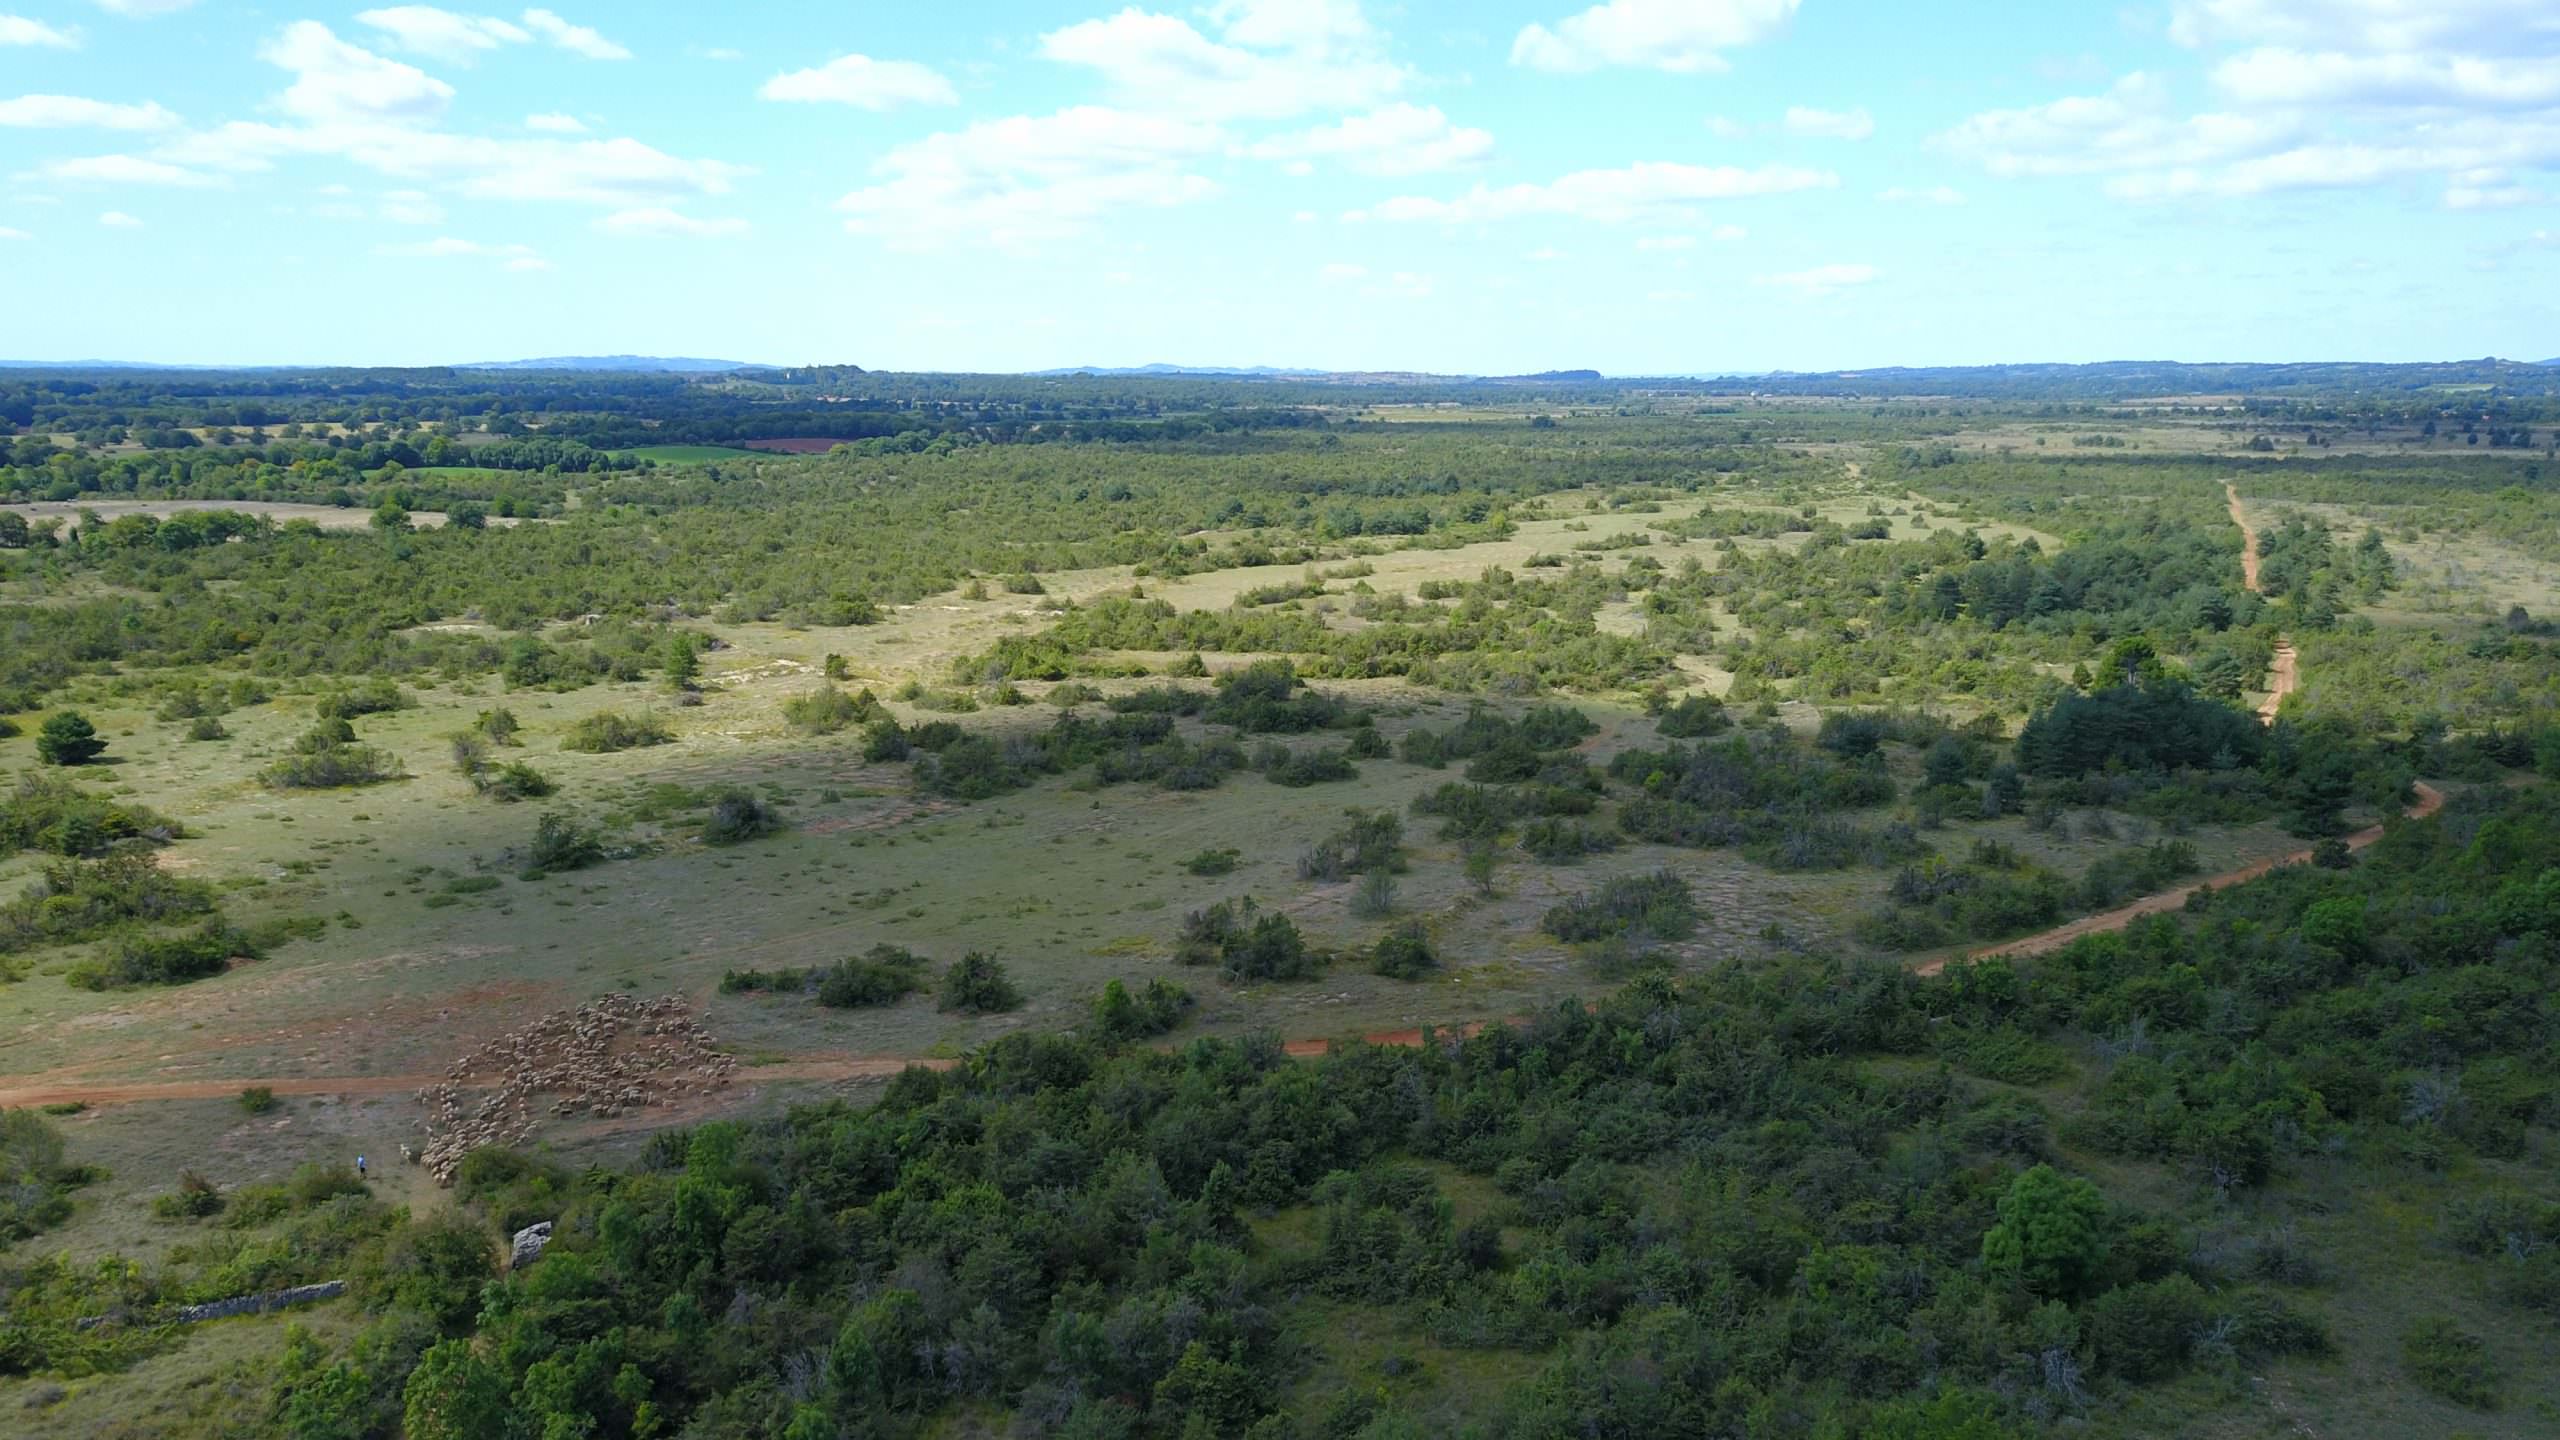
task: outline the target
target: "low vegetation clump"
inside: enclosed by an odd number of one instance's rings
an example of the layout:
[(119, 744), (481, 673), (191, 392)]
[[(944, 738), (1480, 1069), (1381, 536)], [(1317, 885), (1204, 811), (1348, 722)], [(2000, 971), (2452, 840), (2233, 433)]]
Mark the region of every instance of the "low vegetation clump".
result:
[(940, 1005), (943, 1010), (977, 1014), (1001, 1013), (1018, 1008), (1024, 998), (997, 957), (973, 950), (946, 970), (939, 988)]
[(607, 857), (602, 835), (593, 828), (564, 813), (546, 812), (538, 818), (535, 831), (525, 851), (527, 875), (535, 875), (583, 869), (602, 862)]
[(1186, 988), (1160, 978), (1150, 980), (1143, 988), (1133, 994), (1120, 979), (1110, 980), (1093, 1005), (1093, 1028), (1106, 1042), (1127, 1043), (1163, 1035), (1177, 1027), (1197, 1003)]
[(181, 984), (222, 973), (234, 958), (256, 958), (260, 949), (250, 936), (219, 919), (180, 934), (122, 936), (111, 943), (105, 955), (81, 961), (66, 973), (67, 984), (86, 990), (122, 989), (139, 986)]
[(485, 731), (476, 728), (453, 735), (451, 742), (456, 768), (477, 793), (505, 804), (546, 797), (557, 791), (557, 784), (525, 761), (496, 759), (491, 750), (499, 742), (489, 739)]
[(2502, 1402), (2503, 1376), (2478, 1336), (2468, 1333), (2444, 1316), (2425, 1316), (2412, 1323), (2402, 1337), (2403, 1364), (2410, 1378), (2427, 1392), (2463, 1406), (2481, 1410), (2495, 1410)]
[(1232, 873), (1241, 862), (1241, 851), (1232, 847), (1215, 849), (1205, 849), (1181, 862), (1182, 868), (1191, 875), (1202, 877), (1214, 877)]
[(154, 1215), (162, 1219), (177, 1221), (203, 1219), (220, 1213), (225, 1203), (223, 1195), (213, 1182), (191, 1169), (181, 1171), (176, 1188), (171, 1192), (154, 1197), (150, 1205)]
[(824, 684), (804, 694), (792, 697), (783, 703), (782, 712), (786, 724), (796, 732), (807, 735), (829, 735), (883, 719), (886, 713), (876, 697), (867, 689), (851, 696), (833, 684)]
[(343, 717), (324, 718), (297, 740), (292, 753), (271, 764), (260, 776), (262, 783), (274, 789), (323, 789), (362, 786), (398, 777), (399, 761), (387, 750), (359, 743), (349, 722)]
[(163, 871), (149, 849), (127, 846), (90, 859), (66, 858), (48, 861), (35, 882), (18, 898), (0, 905), (0, 955), (36, 947), (96, 939), (130, 925), (154, 925), (210, 914), (216, 907), (212, 886)]
[(1658, 733), (1669, 739), (1697, 739), (1716, 735), (1731, 727), (1733, 721), (1724, 706), (1712, 696), (1694, 693), (1671, 705), (1654, 718)]
[(1331, 961), (1329, 955), (1308, 945), (1296, 925), (1283, 914), (1262, 912), (1253, 898), (1220, 901), (1184, 917), (1176, 947), (1175, 960), (1186, 965), (1217, 964), (1229, 983), (1299, 980), (1319, 975)]
[(1391, 928), (1374, 945), (1371, 952), (1371, 968), (1374, 974), (1397, 980), (1418, 980), (1439, 970), (1439, 960), (1430, 943), (1427, 932), (1419, 921), (1408, 921)]
[(1613, 877), (1596, 890), (1572, 897), (1547, 911), (1540, 926), (1548, 934), (1567, 943), (1591, 942), (1623, 936), (1646, 936), (1667, 942), (1687, 937), (1699, 921), (1689, 881), (1668, 869), (1645, 874)]
[(0, 855), (19, 850), (34, 850), (65, 857), (94, 857), (128, 840), (163, 843), (183, 836), (183, 827), (149, 809), (83, 788), (71, 780), (31, 770), (20, 775), (12, 788), (0, 796)]
[(1402, 850), (1403, 828), (1400, 820), (1390, 811), (1365, 811), (1355, 807), (1345, 811), (1348, 823), (1300, 855), (1295, 865), (1299, 879), (1326, 884), (1370, 872), (1393, 872), (1405, 868)]
[(631, 714), (607, 710), (582, 717), (564, 731), (561, 746), (562, 750), (586, 753), (610, 753), (671, 743), (674, 737), (672, 729), (663, 718), (651, 713)]
[(323, 720), (338, 719), (351, 720), (365, 715), (397, 711), (414, 707), (417, 701), (389, 678), (377, 677), (325, 692), (316, 703), (316, 714)]
[[(103, 1177), (90, 1167), (68, 1163), (65, 1144), (59, 1131), (30, 1109), (0, 1109), (0, 1253), (68, 1219), (73, 1209), (72, 1192)], [(26, 1373), (22, 1358), (12, 1356), (10, 1347), (0, 1343), (0, 1373)]]
[(706, 843), (716, 845), (736, 844), (772, 835), (785, 827), (786, 822), (774, 805), (752, 791), (741, 787), (730, 787), (719, 793), (711, 802), (699, 836)]

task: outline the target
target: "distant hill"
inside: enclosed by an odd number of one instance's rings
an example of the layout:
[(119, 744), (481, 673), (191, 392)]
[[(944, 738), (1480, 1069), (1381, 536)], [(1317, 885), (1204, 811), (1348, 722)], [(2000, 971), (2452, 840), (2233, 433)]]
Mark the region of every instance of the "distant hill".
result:
[(1232, 367), (1214, 366), (1192, 366), (1152, 363), (1133, 367), (1077, 366), (1026, 372), (1035, 377), (1058, 377), (1080, 375), (1105, 377), (1290, 378), (1311, 378), (1333, 373), (1322, 370), (1263, 366)]
[(705, 358), (612, 355), (608, 356), (570, 356), (470, 363), (454, 366), (455, 369), (509, 371), (532, 370), (668, 373), (710, 373), (769, 368), (755, 363)]

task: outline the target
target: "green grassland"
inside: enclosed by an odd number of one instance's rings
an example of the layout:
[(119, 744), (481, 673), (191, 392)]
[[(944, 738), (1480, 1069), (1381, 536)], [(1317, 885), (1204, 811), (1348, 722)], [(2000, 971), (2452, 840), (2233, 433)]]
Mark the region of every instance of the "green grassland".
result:
[[(1688, 418), (1475, 403), (1456, 409), (1376, 405), (1336, 433), (783, 459), (707, 443), (614, 449), (670, 468), (594, 479), (443, 465), (401, 479), (461, 498), (518, 492), (558, 508), (556, 521), (485, 536), (337, 534), (317, 543), (386, 590), (331, 650), (274, 621), (258, 647), (192, 659), (173, 636), (118, 655), (45, 613), (126, 604), (128, 634), (229, 593), (350, 601), (256, 567), (257, 538), (208, 555), (153, 556), (146, 531), (68, 556), (0, 551), (0, 612), (56, 664), (6, 668), (0, 775), (34, 770), (45, 716), (77, 707), (108, 746), (80, 782), (183, 823), (159, 867), (210, 887), (235, 923), (302, 922), (296, 934), (193, 984), (94, 991), (71, 980), (121, 936), (0, 956), (1, 1091), (194, 1086), (186, 1098), (109, 1099), (49, 1120), (99, 1176), (73, 1190), (69, 1217), (9, 1251), (194, 1274), (202, 1231), (151, 1213), (188, 1170), (231, 1192), (368, 1154), (374, 1202), (491, 1225), (494, 1212), (383, 1161), (426, 1131), (408, 1087), (531, 1017), (611, 993), (679, 994), (741, 1069), (736, 1085), (678, 1117), (771, 1126), (794, 1105), (880, 1098), (880, 1080), (809, 1078), (826, 1060), (965, 1058), (1008, 1038), (1086, 1031), (1107, 983), (1178, 982), (1199, 1000), (1166, 1046), (1500, 1022), (1613, 996), (1641, 975), (1706, 987), (1832, 957), (1877, 968), (1962, 955), (1973, 939), (1896, 950), (1874, 928), (1932, 859), (2074, 879), (2175, 841), (2192, 874), (2214, 875), (2308, 843), (2281, 803), (2191, 819), (2116, 769), (1989, 818), (1926, 808), (1935, 736), (1974, 721), (1972, 788), (2031, 718), (2144, 654), (2179, 675), (2292, 638), (2306, 671), (2288, 720), (2363, 766), (2326, 828), (2376, 823), (2399, 806), (2373, 775), (2492, 792), (2533, 768), (2465, 744), (2560, 717), (2560, 665), (2527, 622), (2560, 604), (2552, 490), (2503, 456), (2448, 482), (2405, 454), (2278, 469), (2227, 419), (1890, 416), (1813, 402)], [(1967, 1104), (2012, 1096), (2052, 1115), (2051, 1162), (2204, 1242), (2281, 1226), (2330, 1263), (2306, 1296), (2333, 1349), (2105, 1386), (2068, 1421), (2090, 1435), (2543, 1434), (2560, 1410), (2552, 1321), (2495, 1300), (2436, 1230), (2449, 1201), (2493, 1188), (2547, 1189), (2554, 1114), (2545, 1101), (2513, 1149), (2376, 1169), (2371, 1151), (2304, 1154), (2263, 1189), (2204, 1190), (2189, 1169), (2079, 1142), (2119, 1037), (2073, 1033), (2048, 1076), (1958, 1081)], [(1593, 724), (1569, 753), (1593, 767), (1666, 745), (1652, 712), (1688, 693), (1727, 697), (1732, 739), (1819, 758), (1840, 716), (1889, 706), (1916, 728), (1875, 751), (1894, 798), (1845, 818), (1914, 846), (1902, 859), (1784, 867), (1725, 844), (1623, 843), (1571, 863), (1540, 863), (1506, 839), (1488, 878), (1415, 802), (1466, 773), (1400, 759), (1411, 735), (1563, 699)], [(1089, 765), (973, 801), (934, 793), (914, 762), (866, 759), (863, 730), (801, 734), (783, 708), (839, 675), (911, 731), (939, 720), (1016, 747), (1185, 669), (1196, 652), (1211, 679), (1284, 657), (1373, 720), (1386, 745), (1348, 780), (1289, 787), (1244, 770), (1205, 790), (1100, 783)], [(1244, 1248), (1294, 1346), (1268, 1403), (1312, 1423), (1345, 1393), (1371, 1394), (1426, 1433), (1493, 1433), (1550, 1355), (1458, 1344), (1417, 1329), (1408, 1306), (1306, 1284), (1327, 1256), (1319, 1208), (1303, 1195), (1253, 1211)], [(0, 1377), (0, 1433), (281, 1433), (252, 1372), (285, 1342), (283, 1318), (203, 1326), (109, 1375)], [(972, 950), (1000, 956), (1023, 1002), (995, 1015), (944, 1011), (930, 992), (861, 1010), (720, 986), (727, 971), (825, 966), (885, 943), (947, 966)], [(411, 703), (352, 720), (397, 775), (350, 789), (273, 790), (258, 777), (292, 754), (353, 654), (371, 656)], [(2397, 573), (2385, 584), (2337, 559), (2296, 596), (2253, 610), (2220, 507), (2232, 478), (2266, 526), (2301, 517), (2349, 549), (2375, 527)], [(1344, 958), (1312, 979), (1231, 983), (1176, 958), (1186, 914), (1244, 896)], [(1669, 873), (1689, 887), (1695, 925), (1632, 950), (1556, 939), (1549, 910), (1613, 880)], [(2403, 1332), (2434, 1313), (2481, 1337), (2508, 1381), (2501, 1409), (2466, 1411), (2413, 1386), (2399, 1361)], [(1390, 914), (1367, 913), (1360, 881), (1301, 879), (1300, 861), (1350, 810), (1394, 812), (1404, 831)], [(1983, 624), (1985, 574), (2116, 556), (2076, 625)], [(456, 771), (450, 737), (501, 705), (554, 795), (500, 804)], [(667, 1170), (646, 1126), (548, 1121), (534, 1147), (547, 1162)], [(1489, 1175), (1434, 1156), (1424, 1165), (1459, 1223), (1499, 1224), (1512, 1252), (1547, 1242)], [(1807, 1073), (1927, 1090), (1947, 1069), (1925, 1053), (1789, 1059)], [(546, 811), (594, 828), (609, 858), (589, 868), (528, 875), (527, 846)], [(656, 714), (672, 741), (598, 755), (562, 749), (571, 727), (606, 712)], [(268, 693), (221, 714), (219, 740), (162, 715), (177, 686), (238, 680)], [(724, 846), (698, 835), (714, 797), (743, 788), (781, 817), (776, 834)], [(1518, 633), (1570, 652), (1538, 690), (1516, 653), (1453, 686), (1479, 635)], [(1402, 923), (1419, 923), (1441, 967), (1418, 981), (1371, 974), (1364, 952)], [(1195, 644), (1088, 644), (1078, 624), (1151, 604)], [(981, 1394), (912, 1416), (915, 1434), (1008, 1434), (1006, 1408)], [(293, 1094), (255, 1115), (228, 1096), (263, 1080), (362, 1080), (366, 1093)], [(330, 1354), (351, 1355), (369, 1298), (303, 1315)], [(1614, 777), (1592, 821), (1613, 833), (1658, 780)], [(598, 661), (545, 684), (511, 682), (525, 647)], [(671, 640), (699, 657), (698, 704), (655, 673)], [(0, 899), (37, 885), (47, 857), (0, 854)], [(741, 498), (679, 467), (740, 460)], [(2177, 594), (2146, 588), (2145, 566), (2214, 576)], [(1962, 574), (1972, 589), (1940, 616), (1913, 598)], [(2214, 587), (2243, 612), (2218, 626), (2187, 618)], [(1982, 1187), (2007, 1182), (2011, 1158), (1972, 1156)], [(1297, 751), (1340, 747), (1340, 730), (1279, 736)], [(1173, 732), (1196, 746), (1229, 731), (1189, 716)], [(1185, 860), (1227, 848), (1234, 868), (1201, 876)]]

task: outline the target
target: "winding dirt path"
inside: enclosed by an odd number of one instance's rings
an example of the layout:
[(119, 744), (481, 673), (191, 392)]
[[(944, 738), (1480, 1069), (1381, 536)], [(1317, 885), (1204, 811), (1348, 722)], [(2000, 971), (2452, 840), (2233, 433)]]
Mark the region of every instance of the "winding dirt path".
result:
[[(2312, 849), (2303, 848), (2268, 858), (2109, 910), (2070, 921), (2052, 929), (1976, 950), (1959, 957), (1937, 957), (1913, 967), (1923, 977), (1941, 973), (1952, 958), (1969, 960), (2048, 953), (2087, 935), (2120, 931), (2139, 918), (2182, 908), (2196, 892), (2223, 888), (2259, 878), (2279, 867), (2310, 862)], [(2298, 654), (2289, 639), (2280, 639), (2271, 658), (2268, 696), (2257, 712), (2262, 722), (2272, 723), (2285, 697), (2294, 692), (2299, 682)], [(2233, 482), (2224, 483), (2230, 516), (2244, 537), (2243, 565), (2244, 583), (2251, 592), (2261, 592), (2259, 536), (2248, 520)], [(2405, 812), (2410, 819), (2423, 819), (2441, 809), (2445, 796), (2433, 787), (2418, 782), (2415, 801)], [(2345, 837), (2350, 852), (2365, 849), (2382, 838), (2385, 828), (2377, 823)]]

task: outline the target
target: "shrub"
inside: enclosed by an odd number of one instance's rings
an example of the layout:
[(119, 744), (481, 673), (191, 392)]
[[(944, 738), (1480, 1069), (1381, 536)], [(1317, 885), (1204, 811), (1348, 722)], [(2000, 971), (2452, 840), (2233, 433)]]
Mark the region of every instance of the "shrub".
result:
[(368, 714), (389, 712), (413, 707), (416, 702), (391, 680), (378, 677), (324, 694), (317, 703), (315, 714), (324, 719), (349, 719)]
[(471, 728), (495, 745), (516, 745), (520, 726), (517, 717), (507, 707), (498, 707), (479, 712)]
[(1048, 692), (1046, 699), (1050, 704), (1063, 709), (1085, 704), (1101, 702), (1106, 698), (1098, 688), (1084, 682), (1070, 681), (1056, 685)]
[(1998, 1220), (1983, 1236), (1980, 1255), (1989, 1272), (2041, 1298), (2075, 1298), (2091, 1282), (2106, 1254), (2106, 1205), (2095, 1185), (2040, 1163), (2018, 1175), (1997, 1203)]
[(767, 836), (783, 828), (783, 820), (772, 806), (751, 791), (741, 787), (732, 787), (721, 792), (711, 805), (699, 837), (706, 843), (720, 845), (739, 843)]
[(588, 753), (608, 753), (669, 743), (673, 740), (673, 731), (663, 718), (651, 713), (631, 715), (613, 711), (601, 711), (578, 720), (565, 733), (560, 747), (564, 750)]
[(205, 742), (218, 741), (230, 738), (230, 733), (217, 717), (210, 716), (196, 718), (189, 726), (183, 737), (190, 742)]
[(1520, 847), (1533, 857), (1550, 864), (1574, 864), (1589, 855), (1608, 852), (1617, 848), (1618, 840), (1614, 834), (1580, 822), (1548, 817), (1529, 822), (1520, 833)]
[(178, 1220), (203, 1218), (220, 1212), (224, 1204), (223, 1197), (213, 1183), (193, 1170), (183, 1170), (175, 1191), (153, 1198), (152, 1209), (154, 1214), (162, 1219)]
[(1345, 781), (1358, 778), (1358, 771), (1344, 751), (1310, 748), (1292, 753), (1285, 752), (1276, 762), (1262, 767), (1266, 778), (1277, 784), (1293, 788), (1303, 788), (1322, 783)]
[(1219, 963), (1223, 977), (1232, 982), (1304, 979), (1322, 972), (1330, 957), (1307, 946), (1296, 926), (1283, 914), (1260, 914), (1258, 905), (1250, 898), (1222, 901), (1185, 917), (1176, 948), (1176, 961), (1189, 965)]
[(96, 938), (130, 922), (159, 923), (210, 913), (215, 907), (212, 887), (163, 872), (151, 852), (136, 846), (112, 850), (94, 859), (65, 858), (45, 863), (37, 882), (15, 900), (0, 905), (0, 955), (39, 944), (69, 943)]
[(155, 812), (82, 788), (69, 778), (29, 770), (21, 775), (13, 789), (0, 799), (0, 856), (15, 850), (39, 850), (66, 857), (91, 857), (102, 853), (122, 842), (138, 840), (166, 841), (183, 835), (182, 827)]
[(95, 728), (85, 716), (75, 711), (62, 711), (49, 716), (40, 727), (36, 746), (39, 757), (46, 764), (64, 767), (74, 767), (90, 763), (107, 748), (106, 742), (96, 738)]
[(1121, 1043), (1161, 1035), (1174, 1029), (1197, 1003), (1186, 988), (1161, 979), (1151, 979), (1142, 991), (1133, 996), (1121, 980), (1111, 980), (1094, 1003), (1093, 1017), (1096, 1030), (1108, 1040)]
[(1544, 932), (1569, 943), (1594, 941), (1639, 932), (1664, 940), (1679, 939), (1693, 931), (1698, 919), (1689, 883), (1675, 872), (1665, 869), (1646, 875), (1619, 876), (1606, 881), (1598, 890), (1571, 898), (1547, 911), (1540, 924)]
[(1220, 876), (1233, 872), (1240, 862), (1240, 851), (1232, 847), (1214, 850), (1205, 849), (1181, 862), (1182, 868), (1194, 876), (1209, 877)]
[(1409, 921), (1390, 929), (1373, 947), (1371, 958), (1372, 973), (1399, 980), (1416, 980), (1439, 969), (1438, 960), (1429, 943), (1426, 931), (1419, 921)]
[(279, 1103), (272, 1089), (266, 1086), (245, 1087), (237, 1098), (240, 1108), (246, 1113), (252, 1115), (266, 1114), (276, 1109)]
[(945, 972), (940, 989), (940, 1005), (943, 1010), (973, 1013), (998, 1013), (1013, 1010), (1021, 1004), (1022, 996), (998, 958), (972, 950)]
[(1399, 887), (1392, 873), (1380, 867), (1367, 872), (1350, 900), (1348, 908), (1353, 917), (1364, 919), (1382, 918), (1394, 912)]
[(883, 717), (885, 713), (876, 697), (868, 689), (851, 696), (832, 684), (825, 684), (812, 691), (785, 701), (782, 707), (783, 718), (793, 730), (810, 735), (833, 734), (856, 725), (866, 725)]
[(168, 936), (129, 937), (118, 940), (105, 957), (82, 961), (65, 974), (67, 982), (78, 988), (93, 990), (117, 989), (143, 985), (180, 984), (221, 973), (233, 957), (255, 957), (258, 949), (248, 936), (217, 919), (192, 932)]
[(1402, 869), (1402, 825), (1391, 811), (1366, 812), (1355, 808), (1344, 811), (1350, 823), (1301, 854), (1295, 866), (1299, 879), (1328, 884), (1356, 874)]
[(2166, 1377), (2184, 1366), (2192, 1353), (2198, 1333), (2206, 1323), (2211, 1309), (2203, 1289), (2185, 1274), (2175, 1274), (2149, 1283), (2120, 1287), (2097, 1298), (2088, 1308), (2090, 1334), (2101, 1362), (2114, 1373), (2137, 1382)]
[(1732, 722), (1723, 705), (1711, 695), (1689, 695), (1663, 712), (1656, 720), (1657, 732), (1668, 738), (1693, 739), (1714, 735), (1730, 727)]
[(582, 869), (598, 863), (606, 857), (600, 836), (596, 831), (559, 812), (547, 812), (538, 818), (536, 830), (527, 848), (527, 868), (532, 871), (547, 872)]
[(398, 759), (385, 750), (356, 743), (352, 728), (344, 717), (327, 717), (297, 740), (293, 753), (275, 762), (261, 773), (262, 784), (279, 789), (341, 788), (376, 783), (398, 775)]
[(831, 1008), (865, 1008), (892, 1004), (925, 986), (923, 975), (926, 963), (922, 957), (891, 944), (876, 945), (862, 957), (845, 959), (820, 974), (817, 989), (818, 1004)]
[(910, 757), (911, 747), (909, 735), (894, 718), (883, 717), (868, 724), (864, 729), (862, 755), (865, 763), (881, 763), (902, 761)]
[(2488, 1410), (2500, 1406), (2503, 1376), (2481, 1340), (2443, 1316), (2428, 1316), (2414, 1322), (2402, 1337), (2403, 1365), (2413, 1381), (2433, 1395), (2470, 1408)]
[(523, 761), (508, 761), (489, 769), (475, 779), (481, 793), (501, 802), (513, 803), (532, 798), (544, 798), (556, 792), (557, 784)]

